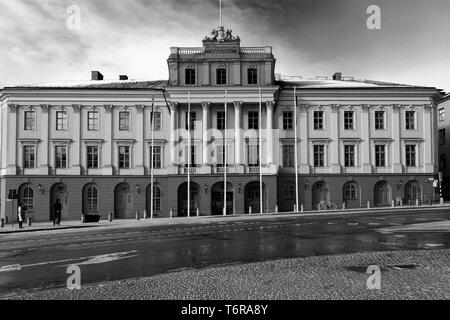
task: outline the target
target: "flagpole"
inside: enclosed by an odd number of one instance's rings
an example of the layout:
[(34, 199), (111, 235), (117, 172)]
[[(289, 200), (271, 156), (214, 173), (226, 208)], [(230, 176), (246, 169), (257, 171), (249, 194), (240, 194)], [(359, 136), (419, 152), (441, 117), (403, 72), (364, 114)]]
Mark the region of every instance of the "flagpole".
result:
[(260, 213), (262, 214), (264, 210), (263, 209), (263, 185), (262, 164), (262, 90), (260, 86), (259, 89), (259, 159), (260, 187)]
[(191, 150), (191, 134), (190, 130), (191, 106), (191, 94), (192, 93), (188, 92), (188, 113), (187, 117), (188, 129), (188, 145), (187, 158), (188, 168), (187, 177), (188, 181), (187, 190), (187, 200), (188, 218), (190, 218), (190, 170)]
[(225, 117), (224, 122), (225, 120), (224, 135), (224, 149), (225, 147), (224, 154), (224, 204), (223, 215), (226, 216), (227, 214), (227, 139), (227, 95), (228, 93), (226, 88), (225, 90), (225, 99), (224, 105)]
[(297, 121), (297, 99), (296, 88), (294, 85), (294, 137), (295, 135), (294, 144), (294, 148), (295, 156), (294, 154), (295, 170), (296, 191), (296, 210), (298, 213), (299, 209), (299, 191), (298, 170), (298, 142)]
[(154, 123), (154, 94), (152, 97), (152, 104), (151, 125), (151, 180), (150, 201), (151, 199), (150, 206), (150, 216), (152, 220), (154, 216), (154, 207), (153, 203), (154, 199), (154, 132), (155, 128)]
[(218, 26), (223, 26), (222, 21), (222, 0), (219, 0), (220, 6), (220, 25)]

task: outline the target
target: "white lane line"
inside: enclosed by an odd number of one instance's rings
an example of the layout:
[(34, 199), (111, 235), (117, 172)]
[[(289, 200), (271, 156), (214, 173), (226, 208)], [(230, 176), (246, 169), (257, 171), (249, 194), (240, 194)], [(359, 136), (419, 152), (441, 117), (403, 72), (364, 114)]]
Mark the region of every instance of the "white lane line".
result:
[(425, 246), (430, 247), (437, 247), (444, 246), (444, 244), (427, 243), (426, 245), (425, 243)]
[[(86, 260), (76, 265), (100, 264), (133, 257), (138, 256), (134, 253), (138, 253), (137, 249), (132, 251), (124, 252), (101, 255), (86, 257), (68, 259), (53, 261), (48, 261), (39, 263), (24, 265), (16, 264), (14, 265), (4, 266), (0, 268), (0, 273), (3, 272), (20, 271), (26, 268), (42, 266), (55, 264), (66, 263), (75, 261)], [(133, 253), (134, 255), (129, 256)]]

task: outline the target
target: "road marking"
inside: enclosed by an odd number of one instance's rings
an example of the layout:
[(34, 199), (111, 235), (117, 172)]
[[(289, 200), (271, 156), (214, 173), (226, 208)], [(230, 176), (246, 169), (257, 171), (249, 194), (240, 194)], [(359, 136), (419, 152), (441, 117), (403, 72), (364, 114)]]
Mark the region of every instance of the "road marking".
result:
[[(65, 263), (82, 260), (87, 260), (76, 264), (79, 265), (100, 264), (134, 257), (136, 256), (137, 250), (132, 251), (117, 253), (113, 253), (109, 254), (78, 258), (67, 259), (54, 261), (48, 261), (39, 263), (24, 265), (16, 264), (14, 265), (4, 266), (0, 268), (0, 272), (5, 272), (20, 271), (26, 268), (48, 265), (56, 264)], [(133, 253), (135, 255), (129, 255)]]
[(432, 243), (428, 243), (426, 244), (425, 245), (425, 246), (430, 247), (437, 247), (444, 246), (444, 244), (436, 244)]
[(380, 225), (380, 223), (376, 223), (370, 222), (372, 223), (368, 223), (368, 225), (372, 226), (376, 226)]

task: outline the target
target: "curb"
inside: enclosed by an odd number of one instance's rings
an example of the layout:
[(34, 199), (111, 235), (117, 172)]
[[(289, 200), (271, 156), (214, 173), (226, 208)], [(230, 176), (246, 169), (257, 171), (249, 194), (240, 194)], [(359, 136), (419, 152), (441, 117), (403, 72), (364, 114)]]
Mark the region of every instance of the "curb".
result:
[[(351, 209), (319, 212), (315, 211), (309, 211), (294, 213), (269, 213), (248, 215), (248, 214), (221, 216), (195, 216), (190, 218), (184, 217), (181, 221), (176, 218), (168, 219), (170, 218), (157, 219), (152, 220), (148, 219), (142, 219), (140, 223), (136, 220), (126, 220), (130, 223), (116, 224), (104, 224), (76, 225), (56, 228), (46, 227), (28, 230), (27, 229), (17, 230), (0, 231), (0, 235), (5, 234), (14, 234), (39, 232), (48, 231), (57, 231), (75, 229), (83, 229), (94, 228), (107, 229), (125, 227), (163, 226), (176, 225), (187, 225), (193, 223), (206, 223), (238, 221), (248, 221), (260, 219), (279, 218), (321, 217), (334, 216), (344, 216), (360, 214), (369, 212), (376, 214), (380, 212), (391, 215), (399, 214), (407, 212), (414, 212), (433, 211), (439, 209), (450, 212), (450, 205), (436, 206), (418, 207), (414, 206), (408, 207), (389, 207), (365, 209)], [(162, 222), (155, 224), (151, 223), (155, 221)]]

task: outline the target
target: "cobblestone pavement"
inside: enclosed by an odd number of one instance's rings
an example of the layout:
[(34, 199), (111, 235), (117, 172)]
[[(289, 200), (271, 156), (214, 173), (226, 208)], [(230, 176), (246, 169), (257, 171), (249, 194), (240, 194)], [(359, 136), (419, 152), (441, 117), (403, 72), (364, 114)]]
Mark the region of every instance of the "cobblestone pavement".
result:
[[(12, 299), (81, 299), (85, 300), (96, 299), (221, 299), (227, 300), (240, 299), (256, 300), (261, 299), (430, 299), (450, 299), (450, 250), (436, 250), (418, 251), (378, 252), (331, 256), (324, 256), (227, 266), (220, 266), (197, 270), (184, 270), (152, 277), (112, 282), (85, 286), (79, 291), (70, 291), (66, 289), (56, 289), (31, 293)], [(370, 275), (366, 273), (368, 265), (378, 265), (381, 269), (381, 290), (367, 290), (367, 280)]]

